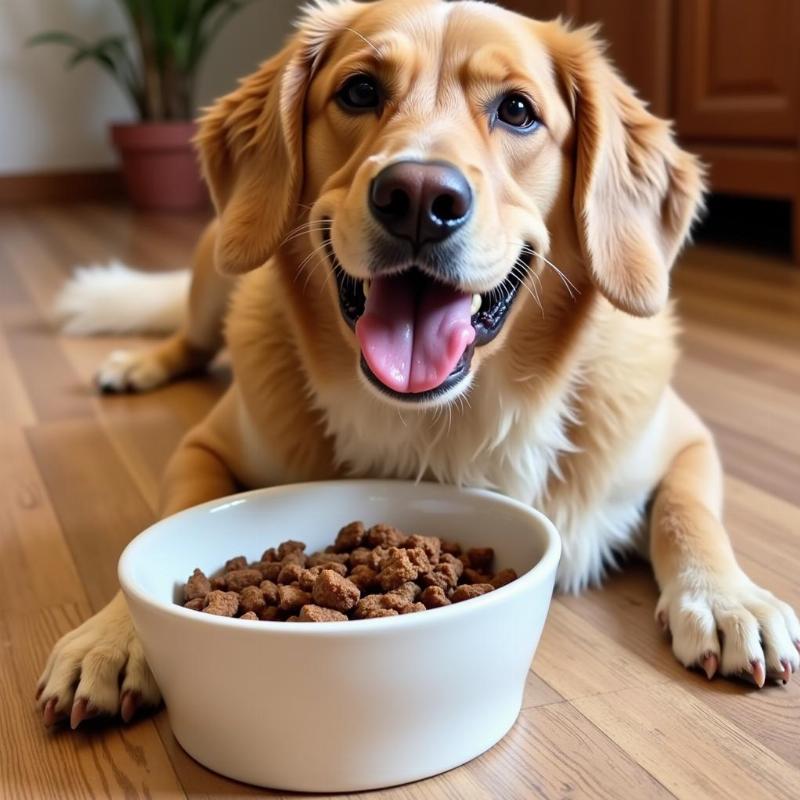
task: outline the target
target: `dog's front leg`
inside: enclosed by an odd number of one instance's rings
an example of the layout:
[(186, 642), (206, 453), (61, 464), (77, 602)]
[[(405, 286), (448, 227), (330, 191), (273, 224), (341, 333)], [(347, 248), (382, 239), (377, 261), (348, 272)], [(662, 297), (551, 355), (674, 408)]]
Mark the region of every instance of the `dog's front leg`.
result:
[(656, 612), (658, 621), (671, 631), (673, 652), (686, 667), (702, 667), (710, 679), (719, 670), (723, 675), (750, 677), (760, 688), (768, 677), (787, 681), (792, 672), (800, 669), (800, 623), (792, 608), (752, 581), (737, 563), (730, 541), (721, 521), (722, 491), (722, 470), (711, 435), (692, 411), (674, 393), (670, 398), (670, 434), (676, 446), (670, 465), (656, 493), (650, 525), (650, 556), (661, 593)]
[[(160, 693), (147, 664), (123, 595), (119, 591), (108, 605), (77, 628), (63, 636), (54, 646), (38, 684), (37, 699), (47, 727), (68, 716), (74, 729), (85, 719), (95, 716), (120, 714), (124, 721), (129, 721), (140, 708), (155, 707), (160, 703)], [(235, 491), (235, 481), (224, 461), (215, 449), (215, 442), (202, 425), (189, 434), (171, 459), (165, 478), (162, 505), (164, 516)]]

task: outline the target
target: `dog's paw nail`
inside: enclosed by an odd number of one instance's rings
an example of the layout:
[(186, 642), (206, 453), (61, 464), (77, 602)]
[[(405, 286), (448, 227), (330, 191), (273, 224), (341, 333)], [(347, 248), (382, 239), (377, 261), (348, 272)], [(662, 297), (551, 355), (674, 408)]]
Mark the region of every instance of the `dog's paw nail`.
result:
[(122, 720), (126, 723), (130, 722), (135, 715), (139, 707), (139, 702), (140, 698), (138, 693), (129, 690), (122, 693), (120, 712)]
[(759, 660), (753, 660), (751, 663), (751, 668), (753, 680), (758, 688), (763, 688), (766, 679), (766, 675), (764, 663)]
[(702, 660), (702, 667), (709, 681), (712, 680), (717, 671), (719, 664), (718, 657), (713, 653), (707, 653)]
[(782, 680), (786, 683), (790, 682), (791, 676), (793, 671), (791, 663), (786, 659), (782, 659), (780, 663), (783, 669)]
[(43, 721), (45, 726), (49, 728), (53, 726), (57, 720), (56, 710), (57, 698), (50, 698), (45, 704), (43, 708)]
[(44, 689), (44, 684), (42, 683), (38, 685), (37, 686), (35, 696), (35, 700), (39, 700), (41, 696)]
[(80, 698), (75, 701), (72, 707), (70, 717), (70, 726), (73, 731), (85, 720), (97, 716), (97, 709), (84, 698)]
[(666, 633), (668, 630), (668, 623), (666, 615), (664, 611), (659, 611), (656, 618), (657, 622), (660, 627), (662, 631)]

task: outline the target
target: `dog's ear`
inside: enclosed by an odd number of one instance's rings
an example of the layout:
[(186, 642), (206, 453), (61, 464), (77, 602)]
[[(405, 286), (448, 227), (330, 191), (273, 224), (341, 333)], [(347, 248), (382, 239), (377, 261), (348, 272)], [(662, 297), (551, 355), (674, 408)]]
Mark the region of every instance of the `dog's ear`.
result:
[(578, 234), (589, 275), (600, 292), (616, 307), (638, 316), (651, 316), (663, 308), (668, 298), (670, 268), (703, 201), (703, 171), (695, 157), (676, 146), (670, 123), (653, 115), (608, 62), (594, 27), (571, 31), (561, 28), (561, 57), (555, 57), (574, 113), (576, 129), (576, 156), (573, 202)]
[(297, 29), (283, 49), (251, 75), (243, 79), (236, 90), (216, 101), (201, 119), (195, 141), (199, 151), (202, 168), (218, 217), (219, 224), (216, 245), (216, 267), (225, 274), (240, 274), (264, 264), (281, 244), (297, 214), (303, 179), (303, 131), (305, 96), (313, 74), (333, 36), (347, 24), (355, 3), (318, 0), (298, 22)]

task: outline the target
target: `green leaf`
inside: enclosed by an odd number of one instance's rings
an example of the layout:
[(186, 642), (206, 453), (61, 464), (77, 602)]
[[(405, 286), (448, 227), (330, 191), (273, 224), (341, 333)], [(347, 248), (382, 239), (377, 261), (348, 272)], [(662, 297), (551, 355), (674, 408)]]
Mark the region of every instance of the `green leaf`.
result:
[(37, 46), (43, 44), (58, 44), (78, 48), (87, 47), (87, 43), (81, 38), (65, 32), (55, 31), (46, 31), (31, 37), (26, 42), (26, 46)]

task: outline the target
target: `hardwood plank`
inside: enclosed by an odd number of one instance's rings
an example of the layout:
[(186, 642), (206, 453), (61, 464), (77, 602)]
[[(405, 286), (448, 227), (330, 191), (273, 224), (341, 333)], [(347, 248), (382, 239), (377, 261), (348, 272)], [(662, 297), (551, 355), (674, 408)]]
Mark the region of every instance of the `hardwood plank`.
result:
[[(635, 653), (617, 643), (602, 630), (563, 603), (560, 598), (556, 598), (552, 605), (536, 660), (536, 672), (550, 687), (569, 700), (584, 696), (615, 691), (631, 686), (647, 686), (666, 681), (668, 677), (656, 670)], [(592, 669), (586, 668), (591, 661)]]
[(14, 427), (0, 426), (0, 546), (2, 553), (0, 560), (0, 607), (5, 611), (27, 611), (56, 604), (71, 603), (85, 603), (86, 599), (72, 556), (51, 506), (45, 488), (22, 431)]
[(67, 541), (74, 556), (77, 569), (89, 596), (92, 608), (96, 611), (108, 602), (118, 589), (116, 563), (122, 550), (129, 541), (153, 521), (153, 513), (136, 487), (101, 427), (95, 420), (72, 420), (42, 425), (27, 431), (27, 437)]
[(754, 738), (714, 711), (694, 694), (682, 687), (662, 684), (651, 687), (627, 689), (616, 693), (581, 698), (571, 702), (577, 709), (678, 798), (689, 800), (716, 799), (721, 797), (786, 798), (794, 797), (800, 782), (800, 772)]
[(92, 416), (86, 388), (80, 386), (72, 369), (55, 341), (49, 326), (43, 322), (27, 291), (9, 266), (3, 244), (0, 240), (0, 294), (8, 293), (15, 298), (13, 306), (6, 301), (0, 326), (9, 352), (36, 416), (42, 420), (50, 420)]
[[(539, 662), (534, 658), (534, 663), (529, 671), (526, 682), (522, 705), (523, 710), (530, 708), (562, 702), (564, 698), (554, 689), (549, 685), (545, 681), (539, 674)], [(542, 654), (544, 649), (541, 644), (536, 653)]]
[[(508, 735), (491, 751), (465, 767), (489, 792), (488, 797), (527, 800), (531, 798), (583, 798), (617, 800), (622, 797), (662, 798), (671, 796), (661, 784), (632, 759), (610, 738), (604, 735), (568, 702), (524, 711)], [(470, 797), (474, 795), (454, 793), (454, 797)]]
[(0, 392), (0, 424), (30, 425), (36, 421), (36, 415), (22, 378), (17, 368), (1, 325), (0, 327), (0, 373), (3, 377), (3, 386)]
[(84, 726), (76, 733), (60, 728), (47, 732), (34, 708), (35, 683), (49, 649), (57, 638), (80, 622), (88, 610), (85, 605), (65, 604), (30, 613), (0, 613), (0, 644), (5, 655), (0, 661), (0, 689), (4, 701), (0, 705), (0, 769), (3, 797), (64, 800), (71, 798), (119, 797), (132, 798), (181, 798), (185, 795), (170, 764), (151, 720), (143, 720), (126, 727), (97, 723)]

